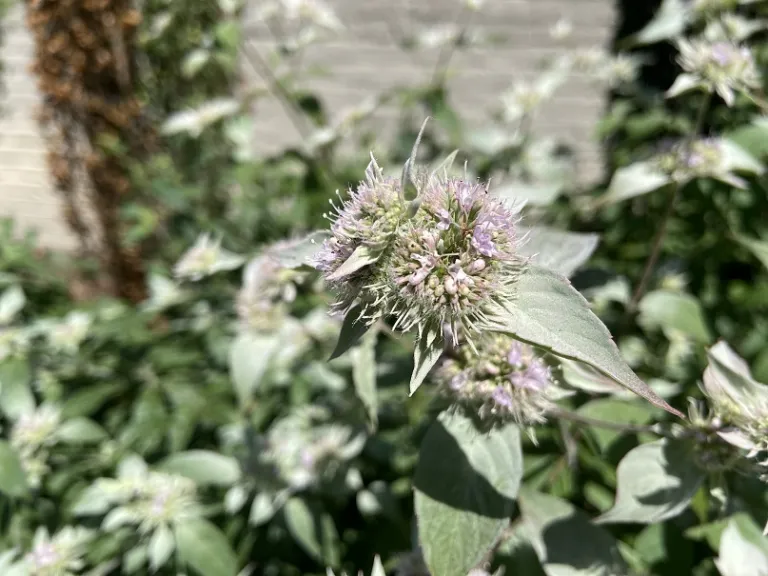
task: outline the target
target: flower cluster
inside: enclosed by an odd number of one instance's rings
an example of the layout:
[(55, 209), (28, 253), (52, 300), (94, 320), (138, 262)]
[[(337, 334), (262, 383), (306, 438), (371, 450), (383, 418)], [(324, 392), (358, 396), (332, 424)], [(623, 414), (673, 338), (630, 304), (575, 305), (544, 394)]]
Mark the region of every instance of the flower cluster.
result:
[(332, 228), (332, 237), (327, 240), (315, 259), (315, 265), (340, 295), (335, 308), (346, 311), (357, 301), (364, 307), (363, 317), (370, 323), (383, 316), (394, 317), (394, 328), (408, 331), (415, 327), (446, 328), (455, 344), (461, 336), (470, 339), (485, 318), (488, 307), (504, 303), (512, 298), (512, 287), (524, 262), (517, 253), (521, 240), (516, 229), (520, 214), (489, 194), (485, 185), (459, 178), (421, 174), (415, 176), (419, 195), (415, 202), (408, 204), (404, 199), (399, 180), (383, 177), (377, 165), (373, 161), (366, 171), (367, 178), (337, 212)]
[(284, 305), (293, 302), (297, 293), (296, 284), (303, 280), (303, 273), (296, 270), (283, 267), (280, 263), (267, 252), (251, 260), (245, 268), (243, 275), (243, 283), (237, 297), (236, 307), (238, 315), (243, 324), (247, 327), (259, 330), (274, 328), (284, 313)]
[(572, 56), (572, 64), (574, 69), (595, 78), (600, 84), (609, 89), (615, 89), (625, 84), (633, 82), (637, 78), (642, 60), (636, 56), (622, 53), (613, 55), (601, 48), (589, 48), (583, 50), (579, 50)]
[(446, 359), (436, 372), (436, 378), (442, 393), (471, 414), (476, 414), (492, 424), (513, 421), (525, 426), (529, 426), (545, 422), (546, 413), (554, 406), (554, 402), (567, 393), (554, 383), (551, 369), (535, 352), (533, 348), (502, 334), (490, 334), (483, 337), (476, 351), (464, 346), (459, 348), (454, 358)]
[(332, 477), (342, 463), (358, 455), (365, 441), (365, 436), (354, 432), (350, 427), (342, 425), (317, 423), (317, 418), (324, 416), (311, 410), (296, 413), (281, 420), (271, 429), (266, 442), (266, 451), (267, 459), (275, 468), (281, 480), (293, 489), (303, 489), (316, 483), (324, 477)]
[(35, 411), (23, 414), (19, 418), (15, 423), (11, 431), (11, 444), (18, 454), (31, 486), (37, 486), (48, 469), (47, 461), (49, 448), (56, 442), (56, 434), (61, 421), (60, 412), (56, 407), (49, 405), (42, 405)]
[(177, 278), (197, 281), (205, 277), (223, 271), (233, 270), (243, 265), (243, 257), (227, 251), (221, 248), (221, 239), (213, 239), (205, 233), (199, 237), (194, 245), (184, 253), (174, 267), (174, 274)]
[(672, 145), (670, 151), (657, 157), (658, 167), (674, 181), (680, 183), (684, 183), (697, 178), (720, 177), (723, 173), (724, 155), (718, 140), (710, 138), (701, 138), (690, 143), (683, 142)]
[(166, 526), (199, 516), (203, 513), (196, 499), (196, 485), (190, 480), (180, 476), (144, 470), (141, 474), (115, 479), (99, 479), (96, 485), (105, 500), (115, 507), (104, 520), (104, 524), (112, 528), (122, 525), (137, 525), (141, 533), (149, 533), (162, 526)]
[(733, 104), (735, 97), (734, 92), (748, 92), (761, 87), (761, 78), (751, 51), (749, 47), (726, 41), (711, 42), (705, 39), (689, 41), (683, 39), (678, 43), (679, 55), (679, 63), (687, 74), (681, 76), (670, 90), (672, 95), (700, 85), (712, 92), (716, 92), (729, 106)]
[(27, 573), (31, 576), (73, 576), (81, 571), (85, 565), (83, 558), (85, 551), (84, 547), (91, 538), (90, 532), (81, 528), (68, 527), (63, 528), (52, 537), (48, 533), (45, 529), (39, 529), (35, 534), (31, 551), (24, 558), (23, 563)]
[(738, 5), (740, 0), (694, 0), (693, 5), (694, 14), (695, 13), (701, 16), (707, 16), (717, 14), (721, 12), (734, 10)]
[[(720, 342), (709, 351), (710, 362), (703, 376), (703, 390), (709, 401), (713, 412), (723, 426), (723, 430), (720, 434), (727, 442), (741, 449), (748, 450), (748, 457), (752, 458), (763, 452), (768, 451), (768, 386), (756, 382), (752, 377), (747, 364), (724, 343)], [(763, 479), (768, 481), (768, 474), (764, 474)], [(768, 461), (761, 464), (768, 465)]]

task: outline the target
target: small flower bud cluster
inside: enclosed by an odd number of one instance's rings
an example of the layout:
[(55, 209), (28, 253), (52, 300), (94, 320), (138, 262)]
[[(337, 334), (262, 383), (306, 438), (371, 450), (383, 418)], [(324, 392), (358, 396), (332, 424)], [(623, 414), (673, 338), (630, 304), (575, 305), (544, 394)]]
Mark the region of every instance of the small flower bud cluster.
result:
[(641, 61), (638, 57), (627, 54), (612, 54), (600, 48), (590, 48), (583, 50), (577, 51), (572, 58), (573, 68), (596, 79), (602, 85), (609, 89), (613, 89), (636, 80), (640, 69)]
[(657, 159), (660, 170), (671, 177), (676, 182), (683, 183), (698, 178), (719, 176), (723, 174), (723, 167), (724, 155), (717, 139), (703, 138), (694, 141), (690, 144), (682, 143), (673, 146), (670, 152), (660, 155)]
[(244, 326), (258, 330), (268, 330), (275, 327), (285, 312), (284, 305), (293, 302), (297, 293), (296, 284), (302, 281), (304, 275), (299, 271), (285, 268), (267, 252), (255, 258), (246, 266), (243, 276), (243, 284), (237, 298), (236, 307), (238, 315)]
[(67, 527), (63, 528), (51, 538), (46, 531), (41, 529), (35, 535), (31, 551), (24, 557), (25, 574), (32, 576), (73, 576), (81, 571), (86, 566), (83, 557), (85, 553), (85, 546), (92, 536), (89, 532), (81, 528)]
[(11, 444), (18, 453), (23, 467), (32, 486), (38, 486), (42, 478), (49, 469), (47, 464), (50, 448), (56, 441), (55, 435), (61, 422), (60, 411), (55, 407), (48, 405), (43, 405), (33, 412), (23, 414), (16, 422), (11, 431)]
[(554, 405), (554, 401), (565, 395), (563, 391), (554, 384), (550, 368), (536, 354), (533, 348), (500, 333), (483, 336), (475, 352), (466, 346), (458, 348), (457, 357), (446, 360), (435, 373), (442, 393), (470, 414), (478, 414), (484, 420), (494, 423), (515, 422), (524, 426), (529, 426), (546, 422), (546, 414)]
[(174, 274), (176, 278), (196, 281), (219, 272), (236, 269), (244, 263), (242, 257), (221, 248), (221, 239), (212, 240), (209, 235), (205, 234), (199, 237), (196, 242), (180, 259), (174, 267)]
[(92, 322), (91, 316), (84, 312), (75, 311), (70, 313), (61, 321), (53, 324), (46, 330), (49, 343), (55, 349), (70, 354), (76, 353), (80, 345), (86, 338)]
[(751, 51), (747, 46), (725, 41), (711, 42), (704, 39), (690, 41), (682, 40), (678, 43), (679, 53), (679, 62), (685, 72), (691, 75), (692, 80), (700, 82), (710, 90), (718, 93), (728, 105), (733, 105), (735, 91), (748, 93), (761, 87), (761, 78)]
[(732, 11), (738, 7), (739, 0), (694, 0), (693, 5), (693, 10), (697, 15), (706, 16), (716, 15), (722, 12)]
[(699, 468), (710, 473), (719, 473), (735, 468), (739, 463), (741, 456), (738, 450), (724, 438), (728, 438), (729, 431), (724, 431), (722, 419), (713, 413), (708, 413), (705, 407), (690, 399), (689, 413), (690, 429), (693, 433), (695, 439), (691, 444), (694, 458)]

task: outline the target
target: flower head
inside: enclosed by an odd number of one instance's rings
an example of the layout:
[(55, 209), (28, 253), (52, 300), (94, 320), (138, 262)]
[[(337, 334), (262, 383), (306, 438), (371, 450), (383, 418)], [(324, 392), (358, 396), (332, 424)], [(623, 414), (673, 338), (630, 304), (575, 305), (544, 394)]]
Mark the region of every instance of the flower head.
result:
[(517, 252), (519, 245), (517, 229), (518, 214), (498, 199), (491, 197), (484, 185), (461, 179), (432, 177), (422, 185), (420, 206), (414, 217), (401, 223), (397, 238), (367, 287), (378, 311), (391, 315), (396, 319), (395, 326), (407, 331), (418, 325), (447, 326), (455, 343), (460, 336), (468, 337), (476, 331), (476, 325), (484, 320), (486, 306), (511, 298), (511, 288), (523, 263)]
[(15, 423), (11, 432), (11, 444), (21, 453), (31, 455), (39, 449), (49, 446), (55, 442), (55, 433), (61, 421), (60, 412), (56, 407), (49, 405), (43, 405), (33, 412), (23, 414)]
[(531, 347), (504, 335), (494, 334), (484, 336), (477, 344), (477, 352), (465, 346), (458, 349), (456, 357), (446, 360), (435, 373), (443, 395), (451, 399), (465, 411), (493, 424), (513, 421), (525, 426), (529, 426), (544, 422), (546, 414), (554, 405), (555, 401), (566, 393), (555, 385), (550, 369)]
[(47, 331), (48, 340), (55, 349), (64, 351), (68, 353), (72, 353), (76, 352), (83, 340), (87, 337), (92, 321), (91, 316), (84, 312), (75, 311), (68, 314), (62, 321), (52, 325)]
[(37, 531), (34, 538), (32, 549), (24, 558), (24, 563), (30, 576), (72, 576), (80, 571), (85, 565), (83, 558), (85, 551), (84, 547), (92, 535), (85, 529), (69, 527), (63, 528), (52, 537), (43, 529)]
[[(693, 41), (681, 40), (678, 44), (680, 65), (689, 76), (687, 82), (692, 86), (698, 83), (704, 86), (707, 90), (718, 93), (728, 105), (732, 105), (734, 100), (734, 91), (747, 92), (761, 87), (761, 77), (749, 47), (726, 41), (711, 42), (702, 38)], [(682, 89), (675, 90), (673, 86), (674, 93), (680, 93)]]
[(188, 279), (194, 281), (200, 280), (204, 277), (223, 271), (233, 270), (243, 265), (243, 258), (236, 254), (227, 251), (221, 248), (221, 239), (214, 240), (207, 234), (200, 235), (196, 242), (180, 259), (174, 267), (174, 275), (178, 278)]
[(697, 178), (712, 177), (721, 178), (729, 171), (724, 168), (725, 155), (718, 140), (713, 138), (700, 138), (692, 142), (676, 143), (669, 147), (669, 151), (658, 156), (657, 162), (660, 169), (678, 183), (684, 183)]

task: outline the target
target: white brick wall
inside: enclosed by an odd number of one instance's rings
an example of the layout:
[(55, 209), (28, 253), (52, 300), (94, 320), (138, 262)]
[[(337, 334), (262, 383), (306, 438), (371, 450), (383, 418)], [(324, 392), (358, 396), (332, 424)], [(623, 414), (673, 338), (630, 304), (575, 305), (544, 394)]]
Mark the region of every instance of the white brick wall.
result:
[[(506, 37), (504, 46), (474, 49), (454, 59), (451, 98), (466, 120), (478, 122), (515, 78), (531, 77), (540, 59), (554, 51), (547, 31), (561, 16), (573, 21), (575, 31), (565, 47), (603, 45), (609, 40), (614, 18), (613, 3), (608, 0), (488, 0), (474, 22), (486, 34)], [(347, 28), (343, 35), (329, 43), (312, 48), (306, 64), (318, 64), (329, 70), (331, 76), (311, 80), (308, 86), (319, 91), (331, 113), (361, 102), (366, 97), (397, 83), (411, 83), (431, 74), (436, 55), (427, 53), (414, 57), (394, 48), (385, 18), (408, 17), (416, 27), (451, 21), (461, 0), (328, 0)], [(27, 69), (32, 53), (32, 42), (23, 26), (22, 12), (17, 6), (6, 23), (6, 42), (1, 54), (5, 65), (6, 94), (3, 100), (4, 113), (0, 118), (0, 216), (15, 216), (22, 226), (39, 229), (43, 243), (60, 248), (74, 245), (59, 215), (59, 200), (52, 192), (45, 170), (43, 144), (32, 116), (39, 97)], [(598, 148), (589, 144), (591, 131), (602, 110), (604, 96), (585, 80), (574, 78), (543, 109), (534, 126), (540, 132), (559, 136), (577, 147), (583, 177), (591, 177), (599, 172)], [(300, 138), (277, 102), (264, 100), (257, 105), (256, 148), (270, 153)], [(268, 35), (246, 10), (246, 28), (250, 45), (266, 52)], [(377, 118), (385, 139), (395, 111), (384, 109)], [(259, 81), (252, 73), (245, 74), (253, 81)], [(253, 6), (259, 0), (248, 0)]]

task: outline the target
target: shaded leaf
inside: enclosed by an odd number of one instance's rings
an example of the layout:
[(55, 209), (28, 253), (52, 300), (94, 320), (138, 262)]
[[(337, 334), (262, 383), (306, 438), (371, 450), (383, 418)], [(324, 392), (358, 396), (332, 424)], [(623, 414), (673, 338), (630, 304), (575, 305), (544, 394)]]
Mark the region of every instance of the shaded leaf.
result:
[(519, 504), (522, 517), (534, 548), (548, 576), (568, 576), (585, 575), (623, 576), (628, 574), (628, 569), (619, 551), (616, 540), (605, 530), (591, 523), (589, 517), (566, 501), (552, 496), (524, 489), (519, 496)]
[(617, 495), (613, 508), (595, 521), (599, 523), (658, 523), (678, 515), (686, 509), (705, 476), (695, 463), (689, 447), (683, 441), (662, 439), (657, 441), (641, 445), (630, 451), (620, 462), (617, 471)]
[(479, 562), (508, 526), (523, 472), (523, 465), (519, 430), (512, 424), (486, 432), (478, 431), (469, 419), (458, 413), (443, 412), (429, 429), (422, 443), (414, 480), (415, 490), (415, 507), (418, 525), (419, 538), (427, 565), (431, 573), (446, 576), (466, 576), (467, 572)]
[(236, 483), (241, 478), (241, 469), (236, 459), (215, 452), (202, 450), (191, 450), (172, 454), (165, 459), (156, 467), (161, 471), (171, 474), (175, 474), (189, 478), (199, 485), (206, 485), (229, 486)]
[(354, 305), (347, 313), (344, 318), (338, 340), (329, 360), (337, 358), (356, 345), (367, 331), (371, 328), (361, 316), (363, 312), (363, 307), (359, 305)]
[(81, 444), (99, 442), (108, 438), (107, 432), (98, 424), (92, 420), (85, 418), (77, 418), (66, 421), (60, 425), (55, 434), (56, 438), (64, 443), (77, 444)]
[(376, 332), (369, 332), (360, 345), (353, 352), (353, 380), (356, 393), (366, 409), (371, 427), (375, 430), (378, 420), (378, 407), (376, 383), (376, 359), (375, 354)]
[(735, 238), (738, 242), (752, 253), (762, 264), (768, 270), (768, 241), (751, 239), (745, 236), (736, 234)]
[(296, 541), (307, 553), (318, 561), (331, 565), (338, 564), (337, 535), (332, 519), (327, 514), (316, 515), (301, 498), (293, 497), (288, 500), (283, 508), (283, 512), (288, 529)]
[(621, 385), (656, 405), (682, 418), (683, 414), (670, 406), (646, 384), (638, 378), (624, 360), (606, 328), (590, 309), (588, 303), (570, 284), (567, 279), (555, 273), (536, 266), (527, 266), (515, 284), (516, 291), (514, 299), (496, 311), (489, 312), (489, 322), (486, 329), (507, 333), (518, 339), (551, 351), (558, 356), (579, 361), (591, 366)]
[[(625, 401), (613, 398), (602, 398), (588, 402), (578, 408), (577, 413), (583, 416), (606, 422), (631, 425), (642, 425), (647, 424), (653, 420), (655, 410), (651, 405), (637, 402)], [(605, 452), (615, 440), (626, 432), (597, 427), (591, 427), (591, 433), (597, 442), (601, 451)]]

